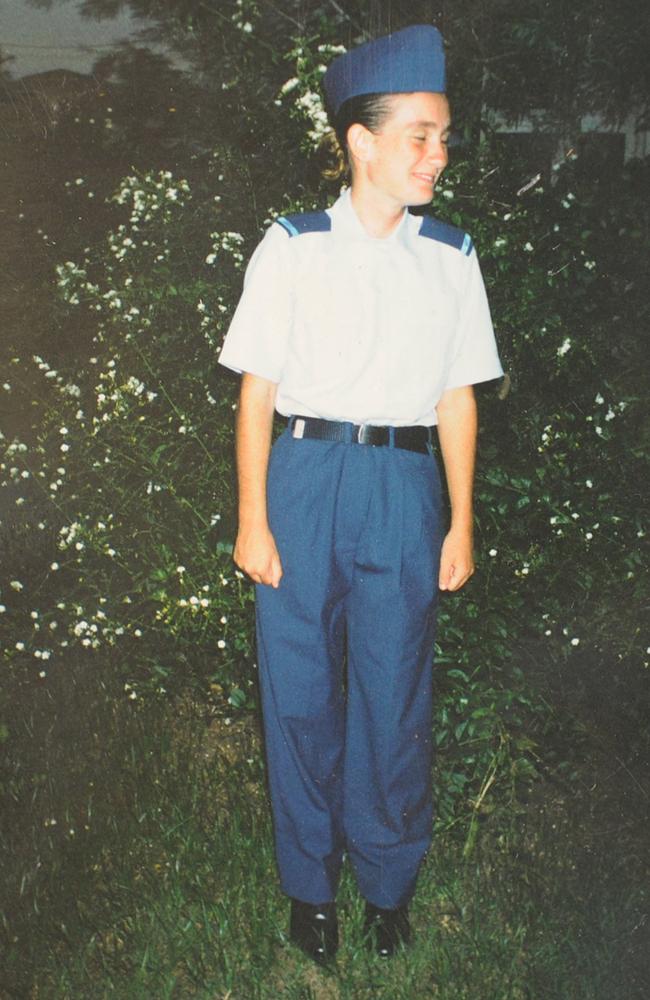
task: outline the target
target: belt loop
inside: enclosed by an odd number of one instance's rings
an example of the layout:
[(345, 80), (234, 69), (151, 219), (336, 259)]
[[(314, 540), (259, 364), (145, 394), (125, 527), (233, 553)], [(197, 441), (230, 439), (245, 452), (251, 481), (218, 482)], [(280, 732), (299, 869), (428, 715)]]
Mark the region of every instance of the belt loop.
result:
[(395, 448), (395, 444), (396, 430), (395, 426), (389, 425), (388, 429), (389, 447), (391, 448)]

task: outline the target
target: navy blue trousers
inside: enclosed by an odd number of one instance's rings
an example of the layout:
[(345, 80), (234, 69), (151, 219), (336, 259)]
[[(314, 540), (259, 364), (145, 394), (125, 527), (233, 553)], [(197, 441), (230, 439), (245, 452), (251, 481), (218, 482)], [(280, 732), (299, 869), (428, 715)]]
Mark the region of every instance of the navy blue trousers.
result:
[(269, 521), (285, 572), (278, 589), (257, 585), (257, 638), (264, 725), (278, 865), (283, 890), (292, 897), (317, 904), (334, 899), (343, 855), (349, 856), (362, 895), (375, 905), (389, 909), (407, 902), (414, 890), (419, 866), (430, 843), (432, 819), (431, 784), (432, 659), (441, 539), (440, 482), (434, 457), (389, 447), (294, 439), (287, 430), (273, 446), (268, 473)]

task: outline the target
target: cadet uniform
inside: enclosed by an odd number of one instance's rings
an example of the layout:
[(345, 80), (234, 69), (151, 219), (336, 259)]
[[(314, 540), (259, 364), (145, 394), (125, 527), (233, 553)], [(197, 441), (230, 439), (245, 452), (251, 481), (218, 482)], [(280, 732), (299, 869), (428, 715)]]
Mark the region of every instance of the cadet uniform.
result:
[[(431, 670), (440, 550), (443, 536), (439, 475), (430, 444), (438, 400), (445, 391), (502, 375), (478, 261), (469, 236), (454, 227), (406, 212), (388, 238), (372, 238), (358, 219), (346, 190), (329, 210), (279, 218), (268, 230), (249, 263), (243, 292), (220, 357), (221, 364), (277, 383), (276, 407), (289, 424), (272, 449), (267, 482), (269, 524), (285, 571), (278, 588), (256, 585), (258, 654), (269, 774), (281, 884), (287, 895), (314, 905), (334, 899), (343, 853), (350, 857), (362, 895), (378, 908), (393, 909), (408, 902), (431, 834)], [(433, 89), (429, 79), (407, 79), (404, 90)], [(350, 89), (349, 71), (344, 67), (343, 93)], [(390, 89), (373, 77), (371, 89)]]

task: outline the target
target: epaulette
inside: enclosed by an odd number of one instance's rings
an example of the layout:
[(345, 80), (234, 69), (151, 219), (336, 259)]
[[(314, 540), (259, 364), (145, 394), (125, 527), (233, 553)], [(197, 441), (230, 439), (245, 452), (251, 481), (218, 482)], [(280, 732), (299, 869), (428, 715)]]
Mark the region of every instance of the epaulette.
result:
[(469, 234), (457, 227), (440, 221), (432, 216), (425, 215), (422, 219), (422, 223), (419, 230), (419, 235), (444, 243), (457, 249), (468, 257), (473, 249), (473, 242)]
[(331, 219), (329, 215), (325, 210), (300, 213), (295, 213), (284, 216), (279, 216), (275, 221), (282, 226), (291, 237), (313, 232), (326, 232), (331, 230)]

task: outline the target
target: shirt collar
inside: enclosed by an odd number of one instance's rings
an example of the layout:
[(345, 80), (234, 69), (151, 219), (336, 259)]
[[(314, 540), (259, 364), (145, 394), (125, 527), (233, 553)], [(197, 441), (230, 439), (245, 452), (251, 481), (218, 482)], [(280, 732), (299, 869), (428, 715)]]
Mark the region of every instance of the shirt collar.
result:
[(407, 245), (409, 228), (409, 214), (408, 209), (404, 209), (403, 215), (395, 229), (386, 237), (380, 238), (371, 236), (367, 231), (356, 213), (351, 200), (351, 188), (346, 188), (329, 210), (334, 223), (334, 231), (343, 235), (349, 239), (361, 240), (374, 245)]

